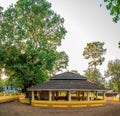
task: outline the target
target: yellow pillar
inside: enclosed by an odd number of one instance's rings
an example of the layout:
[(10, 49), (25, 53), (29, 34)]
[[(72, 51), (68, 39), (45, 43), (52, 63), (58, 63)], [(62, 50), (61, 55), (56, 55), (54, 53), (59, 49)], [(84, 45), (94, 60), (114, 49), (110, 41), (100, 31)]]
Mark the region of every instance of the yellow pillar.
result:
[(37, 91), (37, 96), (40, 101), (40, 93), (41, 92)]
[(34, 100), (34, 91), (32, 91), (32, 100)]
[(76, 91), (76, 98), (78, 95), (78, 91)]
[(52, 101), (52, 93), (53, 92), (49, 91), (49, 101)]
[(71, 93), (72, 92), (68, 91), (68, 101), (71, 101)]
[(106, 100), (106, 92), (104, 90), (103, 95), (103, 100)]

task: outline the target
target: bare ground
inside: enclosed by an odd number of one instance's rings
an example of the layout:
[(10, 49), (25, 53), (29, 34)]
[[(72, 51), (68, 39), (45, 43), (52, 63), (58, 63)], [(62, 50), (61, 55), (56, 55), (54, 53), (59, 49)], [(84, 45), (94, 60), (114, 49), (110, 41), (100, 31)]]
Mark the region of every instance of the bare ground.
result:
[(106, 106), (100, 107), (81, 108), (49, 108), (37, 107), (33, 107), (29, 105), (19, 103), (18, 101), (11, 101), (13, 102), (4, 103), (0, 103), (0, 116), (120, 116), (120, 102), (108, 102)]

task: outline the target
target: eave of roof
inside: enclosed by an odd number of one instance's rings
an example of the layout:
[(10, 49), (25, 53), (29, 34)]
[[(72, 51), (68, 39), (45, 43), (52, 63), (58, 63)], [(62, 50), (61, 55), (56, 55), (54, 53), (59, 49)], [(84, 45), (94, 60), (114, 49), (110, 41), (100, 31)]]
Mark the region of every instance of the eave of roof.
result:
[(104, 89), (31, 89), (29, 88), (26, 90), (31, 91), (87, 91), (85, 92), (89, 91), (93, 92), (100, 91), (98, 92), (108, 91)]
[(80, 80), (51, 80), (47, 81), (43, 83), (33, 86), (29, 88), (28, 87), (28, 91), (39, 90), (43, 91), (44, 90), (84, 90), (88, 91), (86, 90), (92, 91), (96, 90), (103, 91), (103, 90), (105, 91), (107, 90), (103, 87), (94, 83), (88, 82), (90, 81)]

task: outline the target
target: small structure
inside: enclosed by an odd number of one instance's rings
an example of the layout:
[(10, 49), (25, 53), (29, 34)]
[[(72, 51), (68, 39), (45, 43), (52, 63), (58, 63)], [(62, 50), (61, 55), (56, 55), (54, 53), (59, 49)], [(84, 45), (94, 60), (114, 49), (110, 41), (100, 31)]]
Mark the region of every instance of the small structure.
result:
[(4, 86), (3, 88), (3, 92), (6, 93), (16, 93), (17, 91), (14, 86), (10, 85), (8, 86)]
[[(27, 90), (32, 92), (32, 100), (31, 102), (32, 106), (36, 106), (57, 107), (78, 107), (95, 106), (101, 106), (106, 104), (105, 93), (106, 93), (106, 89), (102, 86), (96, 84), (88, 81), (87, 78), (76, 73), (69, 72), (65, 72), (61, 74), (59, 74), (51, 78), (47, 81), (31, 87)], [(98, 93), (99, 93), (103, 96), (99, 97), (98, 97)]]

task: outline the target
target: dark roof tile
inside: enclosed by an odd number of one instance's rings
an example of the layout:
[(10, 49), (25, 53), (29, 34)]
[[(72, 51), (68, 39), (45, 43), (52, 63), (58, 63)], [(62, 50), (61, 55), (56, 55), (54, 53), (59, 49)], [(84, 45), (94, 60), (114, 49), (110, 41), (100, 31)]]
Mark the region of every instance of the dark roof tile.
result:
[(45, 82), (39, 84), (31, 87), (27, 89), (29, 90), (27, 91), (31, 91), (34, 90), (36, 91), (39, 90), (37, 91), (42, 90), (92, 90), (90, 91), (99, 90), (107, 90), (104, 87), (94, 83), (92, 83), (88, 81), (87, 81), (86, 77), (80, 76), (79, 74), (75, 74), (70, 72), (66, 72), (66, 73), (59, 74), (53, 77), (49, 80)]

